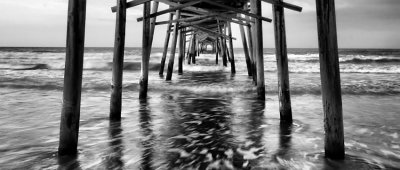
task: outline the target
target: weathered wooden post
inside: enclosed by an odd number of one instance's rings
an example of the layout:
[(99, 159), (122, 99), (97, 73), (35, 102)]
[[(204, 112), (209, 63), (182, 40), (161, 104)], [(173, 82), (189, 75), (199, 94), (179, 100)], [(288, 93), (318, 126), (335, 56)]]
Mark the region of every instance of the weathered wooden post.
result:
[(229, 22), (227, 23), (228, 33), (229, 31), (228, 36), (230, 37), (229, 40), (230, 49), (231, 63), (230, 61), (231, 65), (231, 74), (235, 74), (236, 72), (235, 65), (234, 52), (233, 48), (232, 35), (231, 23)]
[(244, 29), (244, 26), (243, 25), (239, 25), (242, 41), (244, 53), (245, 55), (246, 63), (248, 74), (248, 76), (252, 76), (252, 65), (250, 57), (249, 52), (247, 41)]
[[(284, 14), (284, 8), (277, 5), (273, 5), (274, 26), (275, 38), (276, 58), (277, 62), (278, 80), (279, 101), (280, 111), (280, 115), (281, 121), (292, 123), (292, 113), (290, 95), (289, 81), (288, 58), (287, 53), (286, 34)], [(277, 0), (277, 2), (284, 2), (281, 0)]]
[(196, 60), (197, 50), (196, 52), (197, 48), (197, 39), (196, 34), (193, 34), (192, 50), (193, 50), (191, 54), (192, 64), (196, 64)]
[[(155, 30), (155, 26), (156, 20), (157, 17), (152, 17), (150, 20), (150, 25), (151, 23), (150, 30), (150, 44), (149, 46), (150, 50), (150, 54), (151, 52), (151, 51), (153, 40)], [(153, 5), (151, 11), (152, 14), (157, 13), (158, 9), (159, 3), (158, 1), (153, 1)]]
[(117, 0), (116, 24), (115, 33), (113, 62), (113, 66), (112, 71), (113, 71), (111, 88), (112, 90), (111, 96), (110, 111), (110, 120), (121, 120), (122, 93), (123, 71), (124, 55), (125, 41), (126, 19), (126, 0)]
[[(223, 43), (223, 44), (225, 48), (225, 50), (226, 56), (228, 61), (231, 62), (231, 59), (229, 49), (227, 43), (226, 44), (227, 39), (225, 37)], [(227, 23), (224, 24), (223, 34), (226, 35), (227, 35)]]
[[(224, 43), (223, 43), (225, 40), (221, 35), (220, 40), (220, 45), (221, 55), (223, 63), (223, 66), (226, 67), (227, 67), (227, 61), (226, 50), (224, 46)], [(223, 34), (222, 28), (221, 27), (219, 19), (218, 21), (217, 19), (218, 31), (221, 34)]]
[(216, 54), (216, 62), (215, 60), (216, 64), (217, 66), (219, 64), (218, 61), (219, 63), (218, 59), (219, 55), (218, 44), (218, 39), (217, 39), (214, 44), (214, 51)]
[(187, 51), (186, 50), (186, 46), (187, 38), (186, 33), (187, 35), (186, 29), (187, 28), (183, 29), (186, 31), (183, 33), (183, 62), (185, 59), (185, 55)]
[[(265, 87), (264, 72), (264, 68), (263, 47), (263, 38), (262, 27), (262, 23), (261, 19), (255, 18), (254, 19), (255, 23), (254, 25), (253, 36), (254, 44), (253, 42), (254, 49), (254, 53), (253, 51), (254, 56), (256, 59), (257, 79), (257, 90), (258, 98), (262, 100), (265, 100)], [(251, 12), (257, 15), (261, 16), (261, 1), (257, 0), (251, 0)]]
[[(165, 41), (163, 50), (163, 54), (162, 56), (160, 68), (159, 75), (162, 76), (164, 71), (165, 63), (168, 51), (168, 48), (170, 36), (171, 33), (170, 32), (172, 23), (170, 22), (167, 27)], [(169, 19), (169, 21), (172, 21), (173, 17), (173, 14), (170, 14)]]
[(188, 48), (187, 63), (188, 64), (190, 65), (191, 64), (193, 49), (192, 51), (193, 45), (193, 41), (194, 33), (193, 33), (190, 39)]
[(86, 7), (86, 0), (69, 0), (68, 11), (67, 36), (66, 44), (66, 56), (64, 78), (63, 100), (60, 127), (60, 136), (58, 152), (59, 155), (75, 155), (77, 151), (79, 128), (81, 95), (83, 62), (84, 51), (85, 29)]
[(149, 63), (150, 51), (151, 50), (150, 45), (151, 32), (150, 19), (148, 16), (150, 15), (150, 2), (146, 2), (144, 3), (143, 12), (143, 16), (144, 18), (143, 23), (143, 27), (142, 48), (142, 56), (141, 69), (141, 73), (139, 85), (139, 99), (146, 99), (147, 97), (148, 83)]
[[(253, 35), (252, 31), (254, 28), (254, 23), (247, 22), (248, 26), (246, 27), (248, 40), (249, 50), (250, 57), (251, 63), (252, 75), (253, 81), (255, 84), (256, 86), (257, 82), (257, 78), (256, 59), (254, 53), (253, 39)], [(246, 4), (244, 7), (244, 10), (248, 10), (248, 6)], [(250, 17), (246, 15), (245, 18), (245, 19), (249, 20), (250, 18)], [(254, 19), (253, 20), (254, 22)]]
[(183, 74), (183, 67), (184, 51), (184, 44), (186, 40), (184, 39), (183, 32), (180, 30), (178, 34), (179, 34), (179, 55), (178, 70), (178, 74)]
[[(173, 36), (170, 56), (169, 61), (167, 73), (166, 80), (168, 81), (172, 79), (172, 75), (173, 71), (175, 56), (176, 48), (178, 36), (179, 24), (179, 22), (175, 22), (174, 27), (174, 31)], [(180, 18), (180, 10), (177, 10), (175, 16), (175, 18), (176, 20)]]
[(201, 52), (200, 48), (200, 44), (198, 38), (196, 38), (196, 56), (200, 56), (200, 50)]
[(325, 156), (334, 159), (344, 159), (345, 155), (344, 142), (344, 137), (342, 107), (341, 89), (340, 80), (340, 74), (338, 56), (337, 31), (336, 27), (335, 4), (334, 0), (316, 0), (317, 16), (320, 62), (320, 67), (321, 77), (322, 93), (324, 113), (325, 131)]

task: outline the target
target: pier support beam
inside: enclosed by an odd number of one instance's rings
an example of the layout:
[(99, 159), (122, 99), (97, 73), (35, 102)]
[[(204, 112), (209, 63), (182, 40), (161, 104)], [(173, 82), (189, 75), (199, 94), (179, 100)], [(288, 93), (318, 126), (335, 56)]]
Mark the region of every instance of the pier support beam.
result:
[(197, 46), (197, 41), (196, 34), (193, 34), (192, 45), (191, 60), (192, 64), (196, 64), (196, 60), (197, 50), (196, 52)]
[(179, 31), (179, 55), (178, 70), (178, 74), (183, 74), (183, 61), (185, 52), (183, 51), (185, 51), (184, 44), (186, 41), (184, 37), (186, 37), (182, 34), (185, 34), (181, 31)]
[[(169, 41), (171, 32), (170, 34), (170, 32), (172, 23), (170, 22), (167, 26), (165, 41), (164, 45), (163, 54), (162, 56), (160, 68), (159, 75), (162, 76), (164, 72), (165, 63), (168, 51)], [(172, 21), (173, 17), (173, 14), (170, 14), (169, 19), (169, 21)]]
[(193, 33), (189, 41), (188, 51), (187, 58), (187, 64), (191, 65), (189, 64), (191, 64), (191, 60), (193, 53), (192, 49), (193, 47), (193, 39), (194, 33)]
[[(227, 62), (226, 49), (224, 45), (224, 43), (225, 39), (222, 37), (220, 37), (220, 45), (221, 55), (224, 68), (225, 67), (227, 67)], [(222, 29), (220, 25), (220, 21), (218, 21), (218, 31), (220, 34), (224, 34), (223, 33)]]
[(323, 103), (325, 128), (325, 157), (333, 159), (344, 159), (345, 155), (344, 144), (342, 105), (339, 64), (338, 55), (337, 33), (336, 26), (335, 5), (334, 0), (316, 0), (318, 32), (320, 60), (320, 67)]
[[(227, 41), (230, 41), (226, 38), (224, 38), (224, 43), (223, 41), (225, 48), (226, 51), (225, 52), (227, 57), (227, 61), (231, 62), (231, 59), (229, 49), (227, 43)], [(227, 35), (227, 31), (228, 27), (227, 24), (228, 26), (227, 21), (224, 25), (223, 34), (226, 35)]]
[[(253, 52), (254, 54), (253, 40), (253, 36), (252, 31), (254, 27), (254, 24), (250, 22), (245, 22), (250, 25), (252, 26), (246, 26), (248, 41), (249, 50), (251, 65), (251, 75), (253, 79), (253, 81), (256, 85), (257, 78), (256, 65), (255, 58)], [(244, 7), (244, 10), (248, 11), (248, 7), (246, 4)], [(250, 18), (246, 15), (245, 14), (245, 19), (250, 20)]]
[(60, 136), (58, 152), (59, 155), (75, 155), (77, 151), (79, 128), (81, 95), (83, 62), (84, 52), (85, 29), (86, 7), (86, 0), (69, 0), (68, 12), (66, 56), (64, 78), (63, 100), (60, 127)]
[[(232, 38), (229, 38), (230, 52), (231, 60), (230, 64), (231, 62), (231, 74), (236, 74), (235, 63), (234, 54), (233, 45)], [(227, 28), (229, 33), (228, 34), (229, 37), (232, 37), (232, 33), (231, 24), (229, 21), (227, 24)]]
[(252, 76), (252, 66), (250, 57), (249, 52), (246, 36), (244, 29), (244, 26), (243, 25), (239, 25), (242, 41), (244, 53), (245, 55), (246, 63), (248, 74), (248, 76)]
[[(158, 17), (152, 17), (150, 20), (150, 25), (151, 23), (150, 30), (150, 46), (149, 44), (150, 52), (148, 53), (151, 53), (151, 50), (153, 42), (153, 37), (154, 37), (156, 18)], [(151, 11), (152, 14), (157, 13), (159, 4), (159, 2), (155, 1), (153, 1), (153, 3)]]
[[(276, 58), (277, 62), (278, 82), (279, 100), (280, 116), (281, 122), (292, 123), (292, 114), (290, 94), (289, 81), (288, 58), (287, 54), (286, 33), (284, 14), (284, 8), (280, 6), (274, 5), (273, 6), (274, 26), (275, 38)], [(277, 0), (278, 2), (282, 2), (282, 0)]]
[(113, 56), (112, 79), (112, 83), (111, 87), (112, 91), (111, 95), (110, 112), (110, 120), (121, 120), (122, 94), (123, 71), (124, 55), (125, 42), (126, 20), (126, 0), (117, 0), (116, 24), (115, 32), (114, 49)]
[[(258, 99), (263, 100), (265, 100), (265, 87), (264, 72), (264, 68), (263, 47), (263, 41), (262, 24), (262, 20), (260, 19), (255, 18), (254, 28), (253, 33), (253, 38), (254, 44), (253, 42), (254, 50), (253, 55), (256, 60), (257, 78), (257, 89)], [(251, 0), (251, 13), (261, 16), (261, 1), (257, 0)]]
[[(172, 75), (173, 71), (175, 56), (176, 48), (179, 30), (179, 22), (176, 22), (174, 25), (174, 31), (173, 36), (170, 56), (169, 61), (167, 73), (166, 80), (168, 81), (172, 79)], [(175, 15), (175, 19), (178, 20), (180, 17), (180, 10), (177, 10)]]
[(146, 2), (144, 3), (143, 12), (143, 16), (144, 18), (143, 23), (143, 27), (142, 48), (142, 56), (141, 69), (141, 73), (139, 85), (139, 99), (143, 99), (142, 100), (147, 98), (148, 83), (149, 65), (149, 60), (151, 47), (151, 42), (150, 37), (151, 39), (151, 33), (150, 18), (146, 17), (150, 15), (150, 2)]
[(219, 64), (218, 61), (219, 63), (218, 59), (219, 55), (218, 44), (218, 39), (217, 39), (214, 44), (214, 49), (213, 49), (216, 54), (216, 58), (215, 63), (217, 66)]

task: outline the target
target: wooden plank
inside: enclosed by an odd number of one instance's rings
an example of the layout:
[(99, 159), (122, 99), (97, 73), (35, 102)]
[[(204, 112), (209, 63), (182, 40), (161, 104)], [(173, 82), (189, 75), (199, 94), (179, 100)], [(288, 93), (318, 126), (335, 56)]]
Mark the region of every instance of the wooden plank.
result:
[[(258, 99), (263, 100), (265, 100), (265, 88), (264, 71), (264, 67), (263, 46), (263, 39), (262, 26), (262, 22), (261, 20), (256, 18), (255, 21), (253, 33), (253, 38), (254, 44), (253, 42), (254, 49), (255, 49), (253, 54), (256, 59), (257, 79), (257, 91)], [(251, 0), (251, 11), (256, 15), (261, 15), (261, 2), (257, 0)]]
[[(290, 94), (289, 79), (288, 58), (287, 54), (286, 33), (284, 14), (284, 7), (273, 5), (273, 12), (275, 40), (276, 56), (277, 64), (278, 80), (279, 102), (280, 117), (281, 121), (287, 123), (291, 124), (293, 120), (292, 119), (292, 114)], [(282, 0), (277, 1), (282, 2)]]
[(271, 22), (272, 20), (268, 18), (264, 17), (261, 16), (261, 12), (260, 14), (255, 14), (249, 13), (243, 10), (234, 8), (229, 6), (225, 5), (215, 2), (214, 2), (210, 0), (202, 0), (206, 3), (216, 6), (232, 11), (246, 15), (247, 15), (254, 18), (260, 19), (267, 22)]
[[(231, 74), (236, 74), (235, 64), (234, 51), (232, 39), (229, 39), (230, 50), (231, 60)], [(232, 33), (231, 24), (229, 21), (227, 24), (227, 26), (230, 38), (231, 36), (232, 38)]]
[[(149, 16), (151, 18), (155, 17), (168, 13), (178, 10), (188, 7), (195, 5), (202, 2), (204, 0), (197, 0), (195, 1), (191, 1), (184, 4), (181, 4), (165, 10), (157, 12), (158, 13), (154, 13)], [(139, 17), (141, 18), (137, 18), (137, 20), (138, 22), (143, 21), (143, 17)], [(158, 3), (159, 2), (155, 1), (156, 2)]]
[(289, 9), (300, 12), (302, 11), (302, 7), (298, 6), (288, 3), (284, 2), (280, 0), (261, 0), (261, 1), (275, 5), (281, 7)]
[[(166, 80), (169, 81), (172, 79), (173, 68), (174, 66), (175, 55), (177, 42), (178, 34), (179, 23), (178, 22), (174, 24), (174, 31), (173, 36), (170, 56), (169, 61), (167, 73)], [(176, 19), (179, 19), (180, 17), (180, 10), (177, 10), (175, 15)]]
[[(169, 43), (170, 36), (170, 32), (172, 23), (169, 23), (167, 27), (166, 33), (164, 46), (163, 51), (159, 73), (160, 76), (162, 76), (164, 71), (165, 63), (167, 55)], [(173, 18), (173, 14), (170, 14), (169, 19), (170, 20), (174, 19)]]
[[(150, 43), (150, 31), (151, 27), (150, 22), (150, 18), (146, 18), (143, 22), (143, 26), (142, 47), (142, 55), (141, 70), (141, 74), (139, 84), (139, 99), (142, 100), (146, 100), (147, 98), (148, 84), (149, 66), (150, 48), (151, 50)], [(150, 2), (146, 2), (145, 4), (144, 2), (143, 12), (143, 16), (147, 16), (150, 15)]]
[(110, 110), (110, 120), (121, 120), (122, 95), (123, 70), (124, 58), (125, 41), (126, 21), (126, 0), (118, 0), (117, 3), (116, 23), (115, 33), (114, 48), (113, 54), (112, 79), (111, 91), (112, 91), (111, 95)]
[(61, 116), (58, 155), (77, 155), (77, 149), (79, 129), (80, 112), (81, 98), (82, 78), (84, 50), (85, 30), (86, 4), (86, 0), (69, 0), (68, 7), (67, 36), (66, 55), (64, 77), (63, 99)]
[(317, 16), (318, 35), (319, 45), (319, 52), (322, 94), (324, 112), (325, 132), (325, 157), (332, 159), (344, 159), (345, 155), (344, 142), (343, 115), (340, 80), (339, 59), (338, 51), (337, 34), (336, 22), (335, 5), (334, 0), (316, 0)]
[[(134, 7), (138, 5), (140, 5), (146, 2), (150, 2), (152, 0), (133, 0), (135, 1), (131, 1), (127, 3), (126, 8), (129, 8)], [(118, 7), (117, 9), (117, 6), (113, 6), (115, 7), (111, 7), (111, 9), (113, 13), (117, 11)]]

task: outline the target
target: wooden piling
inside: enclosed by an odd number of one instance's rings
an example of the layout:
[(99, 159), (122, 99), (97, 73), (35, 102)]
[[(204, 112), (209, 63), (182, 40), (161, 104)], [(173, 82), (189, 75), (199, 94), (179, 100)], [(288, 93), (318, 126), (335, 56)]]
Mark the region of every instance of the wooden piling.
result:
[[(250, 57), (251, 63), (252, 75), (253, 81), (256, 86), (257, 83), (257, 77), (256, 60), (254, 55), (253, 36), (252, 31), (254, 27), (254, 23), (247, 22), (248, 26), (246, 27), (248, 40), (249, 50)], [(246, 4), (244, 7), (244, 10), (248, 11), (248, 7)], [(245, 19), (249, 20), (250, 19), (249, 16), (245, 15)], [(252, 19), (253, 21), (255, 20), (253, 19)]]
[[(225, 38), (224, 39), (223, 44), (225, 48), (224, 48), (225, 50), (227, 61), (231, 62), (230, 52), (228, 51), (230, 51), (226, 42), (226, 41), (230, 41)], [(227, 23), (224, 24), (223, 34), (226, 35), (227, 35)]]
[(248, 74), (248, 76), (252, 76), (252, 65), (250, 57), (249, 52), (246, 36), (244, 29), (244, 26), (243, 25), (239, 25), (242, 41), (244, 53), (245, 55), (246, 63)]
[(58, 152), (59, 155), (75, 155), (77, 152), (78, 137), (79, 131), (80, 109), (81, 98), (82, 78), (83, 63), (84, 51), (85, 29), (86, 5), (86, 0), (69, 0), (68, 12), (66, 56), (64, 78), (63, 100), (60, 127), (60, 136)]
[(345, 155), (344, 142), (343, 116), (340, 79), (340, 75), (338, 55), (338, 50), (335, 9), (335, 4), (334, 0), (316, 0), (317, 18), (320, 60), (320, 68), (322, 92), (325, 128), (325, 157), (333, 159), (344, 159)]
[(186, 33), (187, 35), (186, 29), (185, 27), (183, 34), (182, 32), (183, 36), (183, 63), (185, 59), (186, 50), (186, 46), (187, 38), (185, 37), (187, 37)]
[[(253, 33), (253, 41), (254, 41), (253, 45), (255, 49), (253, 53), (255, 58), (256, 58), (257, 80), (257, 89), (258, 99), (263, 100), (265, 100), (265, 87), (264, 72), (264, 68), (263, 47), (263, 41), (262, 24), (262, 20), (255, 17), (255, 21)], [(251, 12), (257, 15), (261, 16), (261, 1), (257, 0), (251, 0)]]
[(151, 33), (150, 18), (147, 17), (150, 15), (150, 2), (146, 2), (144, 3), (143, 12), (143, 16), (144, 18), (143, 23), (143, 27), (142, 48), (142, 56), (141, 69), (141, 73), (139, 85), (139, 99), (143, 100), (147, 98), (148, 82), (149, 65), (150, 49), (151, 51), (150, 43)]
[[(170, 56), (169, 61), (167, 73), (166, 80), (168, 81), (172, 79), (172, 75), (173, 71), (175, 56), (176, 48), (178, 36), (179, 22), (176, 22), (174, 25), (173, 36)], [(175, 15), (175, 19), (179, 19), (180, 17), (180, 10), (177, 10)]]
[[(226, 67), (227, 67), (227, 61), (226, 50), (224, 44), (225, 39), (222, 37), (220, 37), (220, 43), (221, 55), (223, 63), (223, 66)], [(224, 34), (223, 33), (222, 29), (220, 25), (220, 21), (217, 20), (218, 24), (218, 31), (220, 34)]]
[(122, 92), (123, 71), (124, 57), (125, 39), (126, 21), (126, 0), (117, 0), (117, 6), (118, 8), (116, 14), (116, 24), (115, 33), (113, 63), (112, 72), (113, 70), (112, 79), (112, 83), (111, 87), (112, 93), (111, 92), (110, 113), (110, 120), (121, 120)]
[(193, 38), (194, 34), (193, 33), (189, 41), (188, 51), (187, 58), (187, 64), (191, 65), (189, 64), (191, 64), (191, 59), (193, 51), (192, 50), (193, 46), (192, 48), (193, 44)]
[[(170, 34), (170, 32), (172, 23), (170, 22), (167, 27), (165, 40), (161, 62), (159, 73), (160, 76), (162, 76), (164, 71), (165, 64), (166, 58), (168, 51), (169, 41), (171, 32)], [(170, 14), (169, 19), (169, 21), (172, 21), (173, 17), (173, 14)]]
[[(157, 17), (152, 17), (150, 20), (150, 25), (151, 23), (150, 30), (150, 44), (149, 46), (150, 50), (150, 54), (151, 52), (151, 51), (153, 40), (155, 30), (155, 26), (156, 20)], [(151, 11), (152, 14), (157, 13), (158, 9), (159, 3), (158, 1), (153, 1), (153, 5)]]
[(216, 60), (215, 61), (217, 66), (219, 64), (218, 61), (219, 63), (218, 59), (219, 55), (218, 44), (218, 38), (214, 44), (214, 51), (216, 54)]
[(191, 54), (192, 64), (196, 64), (197, 46), (198, 48), (197, 43), (197, 39), (196, 34), (193, 34), (192, 50), (193, 50)]
[[(277, 62), (278, 82), (279, 99), (280, 117), (281, 121), (289, 123), (293, 122), (292, 121), (292, 113), (290, 96), (289, 79), (288, 58), (287, 54), (286, 33), (284, 14), (284, 8), (280, 6), (274, 5), (273, 6), (274, 26), (275, 38), (276, 58)], [(284, 2), (281, 0), (276, 0), (279, 2)]]
[(184, 51), (184, 44), (186, 40), (184, 38), (183, 33), (180, 29), (179, 31), (179, 55), (178, 70), (178, 74), (183, 74), (183, 67)]
[(229, 37), (232, 37), (230, 38), (229, 39), (230, 50), (231, 60), (231, 74), (235, 74), (236, 72), (235, 65), (234, 52), (233, 48), (232, 35), (231, 23), (229, 22), (228, 21), (227, 25)]

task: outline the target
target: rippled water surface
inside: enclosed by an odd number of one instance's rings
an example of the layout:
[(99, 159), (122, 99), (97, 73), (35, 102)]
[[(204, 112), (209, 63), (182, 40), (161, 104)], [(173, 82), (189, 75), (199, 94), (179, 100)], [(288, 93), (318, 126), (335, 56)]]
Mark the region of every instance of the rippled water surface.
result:
[[(0, 87), (0, 169), (181, 169), (398, 169), (400, 165), (400, 116), (399, 75), (397, 71), (396, 60), (384, 62), (380, 59), (395, 58), (397, 53), (390, 51), (379, 51), (372, 54), (362, 51), (342, 51), (342, 69), (351, 68), (361, 68), (365, 70), (342, 72), (343, 103), (346, 156), (345, 161), (335, 161), (324, 158), (324, 138), (322, 106), (318, 63), (314, 61), (314, 50), (292, 52), (299, 58), (291, 60), (291, 74), (292, 104), (294, 124), (288, 125), (280, 123), (274, 60), (266, 53), (266, 101), (256, 100), (254, 87), (250, 78), (246, 75), (244, 59), (240, 52), (237, 56), (238, 74), (232, 76), (229, 69), (214, 65), (213, 55), (203, 55), (199, 58), (198, 65), (184, 65), (184, 75), (174, 75), (172, 82), (165, 82), (163, 77), (158, 77), (159, 52), (151, 60), (153, 67), (150, 77), (149, 97), (147, 101), (139, 101), (137, 85), (140, 73), (135, 63), (140, 60), (138, 51), (132, 50), (127, 53), (128, 67), (124, 75), (123, 110), (121, 122), (110, 122), (108, 118), (109, 111), (111, 71), (107, 70), (112, 54), (109, 50), (97, 49), (88, 52), (85, 59), (86, 67), (84, 72), (78, 153), (77, 157), (58, 157), (57, 152), (62, 97), (63, 57), (62, 52), (41, 49), (36, 51), (25, 50), (18, 51), (3, 50), (1, 54)], [(28, 62), (33, 65), (46, 64), (47, 69), (23, 69), (31, 67)], [(392, 72), (366, 72), (370, 66), (376, 71), (392, 68)], [(367, 58), (361, 62), (351, 59), (350, 57)]]

